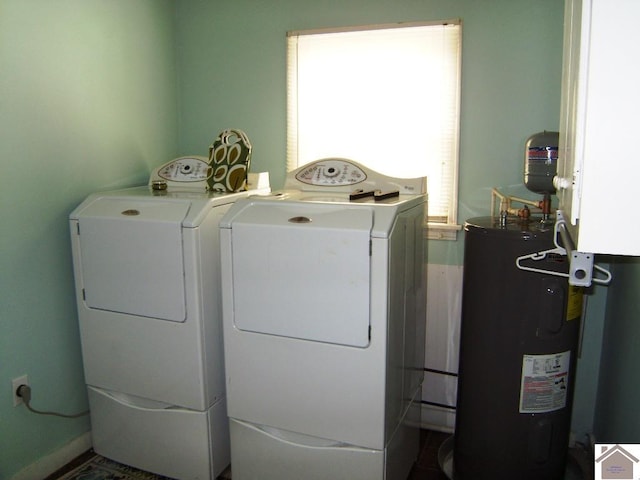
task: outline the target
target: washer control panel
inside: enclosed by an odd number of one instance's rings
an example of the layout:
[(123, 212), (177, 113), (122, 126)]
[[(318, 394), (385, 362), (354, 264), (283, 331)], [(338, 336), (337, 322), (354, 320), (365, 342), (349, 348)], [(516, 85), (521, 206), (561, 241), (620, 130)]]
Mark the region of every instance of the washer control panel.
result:
[(329, 159), (309, 164), (301, 169), (295, 176), (297, 180), (308, 185), (325, 186), (329, 187), (336, 186), (353, 185), (365, 181), (367, 176), (363, 169), (351, 162), (339, 159)]
[(381, 200), (401, 194), (422, 194), (427, 193), (427, 177), (404, 178), (390, 177), (369, 168), (352, 160), (341, 158), (325, 158), (306, 164), (288, 173), (285, 182), (284, 189), (311, 192), (335, 193), (357, 195), (355, 199), (372, 196), (376, 200)]
[(212, 174), (212, 168), (207, 158), (198, 156), (189, 156), (177, 158), (157, 168), (150, 176), (149, 185), (155, 190), (164, 190), (170, 187), (182, 189), (186, 188), (205, 191), (207, 190), (207, 180)]

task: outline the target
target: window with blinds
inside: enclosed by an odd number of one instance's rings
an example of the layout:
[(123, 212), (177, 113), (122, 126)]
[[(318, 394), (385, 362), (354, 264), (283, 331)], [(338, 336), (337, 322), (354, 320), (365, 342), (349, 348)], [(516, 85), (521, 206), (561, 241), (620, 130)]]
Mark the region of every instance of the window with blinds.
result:
[(428, 24), (405, 23), (334, 30), (295, 31), (287, 33), (287, 94), (288, 98), (287, 139), (287, 170), (321, 158), (339, 157), (352, 159), (386, 175), (402, 177), (428, 176), (429, 222), (446, 228), (456, 224), (459, 117), (461, 74), (461, 21), (455, 20)]

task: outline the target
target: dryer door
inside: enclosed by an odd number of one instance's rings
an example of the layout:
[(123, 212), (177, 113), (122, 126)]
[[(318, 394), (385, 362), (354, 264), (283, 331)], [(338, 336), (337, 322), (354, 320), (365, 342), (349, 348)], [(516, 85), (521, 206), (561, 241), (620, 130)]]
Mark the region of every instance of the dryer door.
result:
[(373, 210), (364, 207), (351, 209), (333, 205), (295, 204), (274, 204), (269, 205), (253, 204), (242, 210), (232, 221), (233, 309), (235, 327), (241, 330), (323, 342), (362, 347), (369, 344), (370, 278), (370, 233), (373, 221)]
[(189, 209), (190, 202), (181, 202), (103, 197), (88, 205), (79, 215), (79, 224), (82, 279), (86, 305), (91, 308), (179, 322), (184, 322), (186, 315), (182, 234), (182, 221)]

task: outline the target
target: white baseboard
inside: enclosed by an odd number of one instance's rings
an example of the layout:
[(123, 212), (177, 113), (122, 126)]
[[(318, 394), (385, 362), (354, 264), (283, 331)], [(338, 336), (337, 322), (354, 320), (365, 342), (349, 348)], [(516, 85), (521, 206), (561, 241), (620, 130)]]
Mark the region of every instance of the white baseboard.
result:
[(56, 471), (84, 452), (90, 449), (92, 445), (91, 436), (91, 432), (89, 431), (74, 439), (56, 451), (38, 460), (32, 464), (26, 467), (13, 476), (10, 480), (42, 480)]

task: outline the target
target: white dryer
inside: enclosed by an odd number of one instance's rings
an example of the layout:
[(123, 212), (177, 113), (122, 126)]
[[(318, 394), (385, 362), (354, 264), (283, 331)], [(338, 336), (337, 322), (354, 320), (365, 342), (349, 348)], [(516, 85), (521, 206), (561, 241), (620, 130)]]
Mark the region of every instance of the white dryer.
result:
[[(269, 193), (269, 188), (229, 194), (206, 192), (204, 182), (181, 185), (181, 178), (175, 178), (167, 189), (155, 190), (146, 186), (92, 194), (69, 215), (84, 368), (90, 404), (93, 446), (97, 453), (125, 464), (173, 478), (186, 479), (215, 479), (229, 463), (229, 439), (224, 382), (219, 263), (219, 221), (234, 201), (251, 193)], [(181, 165), (186, 173), (207, 161), (193, 157), (179, 159), (162, 167)]]
[(426, 178), (406, 179), (386, 177), (347, 159), (325, 159), (307, 165), (289, 174), (283, 190), (261, 197), (251, 196), (234, 203), (220, 223), (223, 312), (228, 409), (230, 419), (233, 480), (341, 480), (399, 480), (407, 477), (419, 450), (419, 394), (423, 377), (425, 333), (424, 223), (427, 203)]

